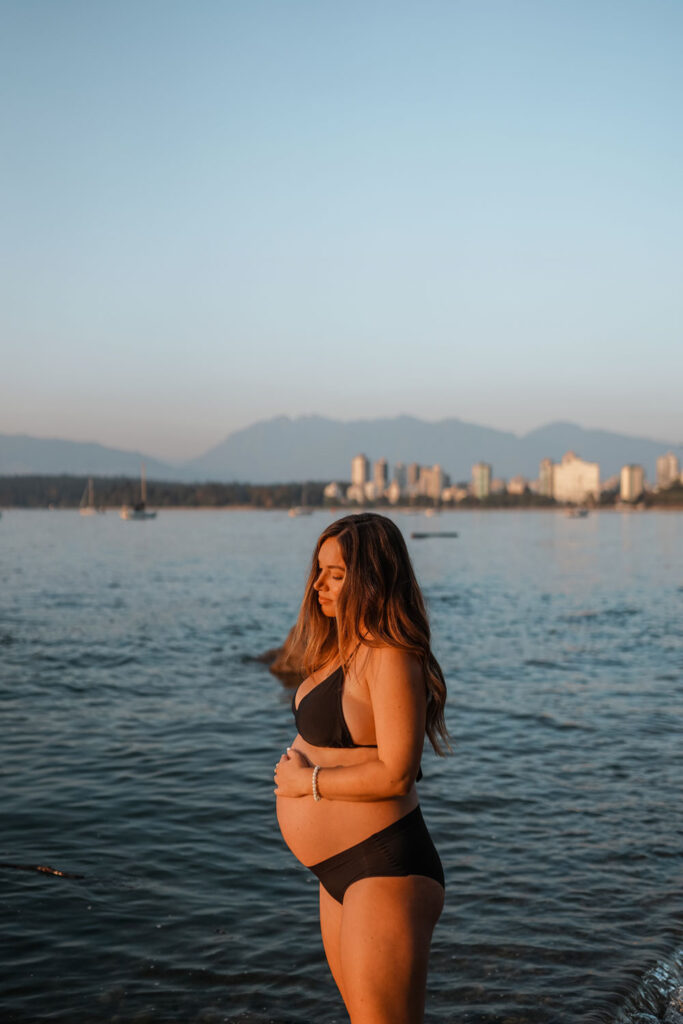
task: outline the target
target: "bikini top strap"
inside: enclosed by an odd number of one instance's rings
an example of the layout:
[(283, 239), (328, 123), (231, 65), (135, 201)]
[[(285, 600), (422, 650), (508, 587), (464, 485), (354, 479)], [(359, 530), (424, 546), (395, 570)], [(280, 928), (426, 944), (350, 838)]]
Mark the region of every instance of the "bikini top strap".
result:
[(362, 642), (360, 639), (353, 650), (351, 654), (341, 666), (345, 674), (347, 670), (355, 656)]

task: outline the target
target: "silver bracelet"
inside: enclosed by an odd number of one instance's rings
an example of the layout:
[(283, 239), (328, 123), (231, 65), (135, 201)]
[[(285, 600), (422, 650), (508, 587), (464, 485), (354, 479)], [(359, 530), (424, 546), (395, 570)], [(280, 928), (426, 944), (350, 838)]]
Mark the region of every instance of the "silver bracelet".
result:
[(321, 797), (318, 790), (317, 777), (320, 770), (320, 766), (316, 765), (313, 769), (312, 776), (312, 789), (313, 799), (317, 802), (321, 800)]

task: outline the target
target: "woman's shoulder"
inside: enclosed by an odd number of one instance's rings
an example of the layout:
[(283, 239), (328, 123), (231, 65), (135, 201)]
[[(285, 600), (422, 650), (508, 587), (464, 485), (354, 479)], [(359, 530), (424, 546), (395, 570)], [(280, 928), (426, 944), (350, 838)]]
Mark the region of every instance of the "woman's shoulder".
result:
[(420, 682), (424, 678), (421, 663), (417, 654), (401, 647), (378, 640), (361, 641), (358, 652), (360, 656), (359, 660), (363, 665), (369, 681), (381, 677), (389, 675), (407, 677)]

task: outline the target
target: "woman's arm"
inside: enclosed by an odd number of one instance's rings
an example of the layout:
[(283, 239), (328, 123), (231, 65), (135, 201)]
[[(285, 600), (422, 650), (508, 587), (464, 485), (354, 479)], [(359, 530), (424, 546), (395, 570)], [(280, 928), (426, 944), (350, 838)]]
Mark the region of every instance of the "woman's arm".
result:
[[(375, 801), (404, 795), (410, 791), (418, 771), (425, 733), (426, 701), (424, 679), (420, 664), (414, 656), (397, 648), (384, 647), (376, 649), (369, 648), (365, 675), (371, 700), (377, 743), (378, 759), (351, 766), (321, 767), (317, 774), (318, 793), (323, 799), (353, 801)], [(294, 797), (312, 795), (312, 765), (299, 750), (290, 749), (281, 759), (278, 765), (276, 795)]]

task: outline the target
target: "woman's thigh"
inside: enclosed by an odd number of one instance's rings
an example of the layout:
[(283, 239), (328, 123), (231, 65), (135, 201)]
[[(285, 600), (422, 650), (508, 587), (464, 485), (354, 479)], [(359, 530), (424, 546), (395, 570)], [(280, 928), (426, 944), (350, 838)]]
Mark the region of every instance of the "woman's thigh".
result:
[(340, 958), (345, 1000), (352, 1024), (420, 1024), (423, 1018), (429, 951), (433, 929), (443, 907), (444, 891), (434, 879), (413, 875), (405, 877), (375, 877), (359, 880), (347, 889), (343, 905), (341, 929)]
[(321, 934), (327, 961), (334, 980), (344, 1001), (345, 997), (341, 961), (341, 934), (343, 906), (339, 903), (320, 884), (320, 920)]

